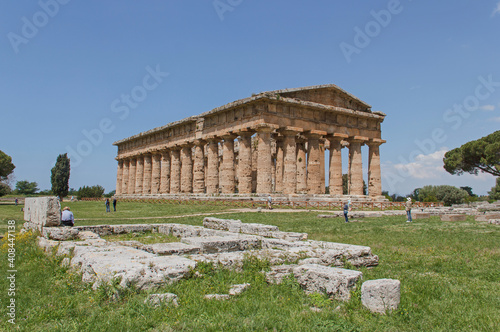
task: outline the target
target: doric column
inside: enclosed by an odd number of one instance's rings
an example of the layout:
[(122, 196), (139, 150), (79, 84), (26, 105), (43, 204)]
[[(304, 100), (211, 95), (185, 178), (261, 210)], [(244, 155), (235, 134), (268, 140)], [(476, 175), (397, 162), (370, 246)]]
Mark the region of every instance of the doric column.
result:
[(157, 152), (155, 152), (152, 156), (152, 175), (151, 190), (151, 194), (155, 195), (159, 193), (160, 193), (161, 175), (161, 154)]
[(341, 141), (349, 136), (348, 135), (336, 133), (328, 137), (330, 144), (330, 149), (329, 172), (329, 187), (330, 195), (343, 195), (342, 176), (342, 162), (341, 147), (342, 149)]
[(120, 195), (122, 191), (123, 175), (123, 173), (124, 163), (122, 159), (120, 159), (118, 160), (117, 173), (115, 195)]
[(182, 146), (181, 155), (181, 193), (191, 193), (193, 189), (193, 172), (192, 149), (192, 144), (187, 144)]
[(322, 184), (321, 169), (321, 158), (324, 157), (324, 151), (322, 154), (320, 147), (320, 140), (322, 136), (326, 135), (326, 132), (314, 130), (311, 130), (306, 136), (308, 139), (308, 146), (307, 169), (307, 194), (320, 194), (323, 192), (321, 188)]
[(234, 147), (234, 141), (235, 135), (228, 134), (223, 136), (223, 145), (222, 143), (223, 151), (223, 156), (221, 168), (220, 179), (221, 192), (225, 194), (231, 194), (235, 192), (235, 172)]
[(284, 155), (283, 178), (283, 193), (288, 194), (295, 194), (297, 191), (297, 158), (296, 139), (296, 135), (303, 130), (299, 128), (287, 127), (281, 132), (284, 137), (283, 146)]
[(167, 150), (163, 150), (161, 153), (161, 169), (160, 174), (161, 172), (160, 185), (160, 192), (161, 194), (170, 193), (171, 171), (170, 156), (170, 152)]
[(135, 188), (136, 176), (137, 166), (136, 168), (137, 162), (137, 157), (134, 157), (130, 159), (129, 166), (129, 174), (128, 189), (127, 191), (129, 195), (134, 195), (135, 193)]
[(320, 188), (320, 194), (325, 194), (326, 187), (325, 184), (325, 140), (326, 139), (322, 138), (319, 140), (320, 164), (320, 179), (321, 183)]
[(143, 188), (143, 192), (142, 190), (143, 195), (147, 195), (151, 194), (151, 190), (152, 172), (152, 156), (149, 152), (144, 155), (144, 169)]
[(275, 191), (279, 193), (282, 193), (284, 184), (283, 185), (284, 180), (283, 175), (284, 177), (284, 165), (283, 167), (284, 159), (284, 148), (283, 143), (284, 145), (283, 137), (277, 135), (276, 140), (276, 160), (275, 169), (276, 167), (275, 176)]
[(180, 193), (181, 175), (181, 169), (180, 152), (180, 148), (176, 147), (174, 147), (171, 151), (171, 162), (170, 193), (175, 194), (176, 194)]
[(367, 138), (359, 136), (355, 136), (348, 139), (349, 143), (349, 195), (363, 195), (363, 177), (362, 162), (361, 147), (367, 139)]
[(205, 142), (201, 140), (197, 140), (193, 143), (195, 144), (194, 159), (193, 182), (193, 193), (205, 193), (205, 161), (204, 154)]
[(238, 177), (239, 181), (238, 186), (239, 193), (244, 194), (252, 194), (252, 155), (251, 142), (252, 132), (240, 132), (239, 149), (239, 172)]
[(261, 125), (256, 129), (258, 138), (258, 149), (257, 172), (257, 193), (272, 193), (272, 185), (271, 142), (271, 132), (278, 126), (265, 125)]
[(128, 193), (129, 173), (130, 169), (130, 159), (124, 159), (123, 162), (123, 169), (122, 180), (121, 193), (119, 194), (125, 195), (129, 194)]
[(380, 159), (379, 146), (386, 141), (379, 139), (372, 139), (367, 143), (369, 147), (368, 174), (368, 190), (369, 196), (373, 198), (377, 198), (382, 195), (381, 178)]
[(296, 189), (297, 193), (307, 193), (307, 170), (306, 147), (306, 141), (303, 136), (299, 136), (296, 140), (297, 156), (296, 155), (297, 178), (297, 185)]
[(218, 138), (213, 137), (208, 139), (207, 162), (207, 177), (206, 190), (207, 194), (218, 194), (219, 192), (219, 142)]
[(135, 174), (136, 179), (135, 184), (135, 194), (138, 195), (142, 195), (143, 191), (144, 171), (144, 155), (138, 155), (137, 157), (136, 172), (136, 176)]

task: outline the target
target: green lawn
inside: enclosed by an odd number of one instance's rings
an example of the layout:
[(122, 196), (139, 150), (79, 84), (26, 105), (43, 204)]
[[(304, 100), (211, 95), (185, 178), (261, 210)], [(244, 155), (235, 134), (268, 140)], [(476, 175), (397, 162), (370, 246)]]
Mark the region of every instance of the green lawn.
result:
[[(386, 316), (372, 314), (361, 306), (359, 289), (352, 294), (352, 299), (346, 303), (331, 301), (319, 294), (307, 297), (292, 279), (281, 285), (268, 285), (259, 271), (266, 267), (265, 262), (248, 261), (243, 273), (213, 269), (209, 266), (200, 266), (201, 277), (193, 276), (176, 284), (164, 286), (154, 292), (173, 292), (179, 296), (180, 307), (152, 309), (143, 303), (147, 293), (116, 289), (112, 286), (102, 287), (95, 291), (88, 285), (82, 283), (79, 274), (58, 265), (61, 259), (48, 256), (40, 252), (34, 244), (34, 238), (24, 235), (17, 239), (16, 250), (17, 277), (16, 282), (17, 326), (20, 330), (39, 331), (314, 331), (499, 331), (500, 319), (500, 227), (468, 218), (467, 222), (442, 222), (436, 217), (407, 224), (404, 217), (365, 218), (359, 223), (344, 223), (341, 218), (319, 219), (316, 212), (293, 213), (249, 213), (227, 214), (219, 217), (276, 225), (283, 231), (308, 232), (311, 239), (371, 246), (373, 253), (379, 255), (380, 265), (371, 269), (361, 268), (364, 280), (391, 278), (401, 280), (401, 304), (398, 310)], [(154, 217), (159, 219), (140, 219), (139, 222), (171, 222), (201, 225), (203, 217), (190, 217), (175, 219), (159, 218), (172, 215), (222, 211), (224, 207), (207, 205), (168, 205), (141, 203), (120, 203), (116, 213), (104, 213), (104, 203), (90, 202), (68, 203), (77, 218), (87, 219), (76, 223), (125, 223), (138, 221), (119, 218)], [(239, 296), (224, 302), (203, 300), (203, 295), (213, 293), (227, 293), (231, 284), (250, 282), (251, 288)], [(0, 218), (5, 226), (7, 220), (14, 219), (21, 225), (22, 214), (16, 206), (0, 206)], [(7, 279), (3, 276), (0, 280), (0, 299), (2, 304), (7, 303)], [(6, 321), (6, 305), (0, 307), (0, 330), (11, 327)], [(7, 261), (7, 244), (4, 240), (1, 249), (1, 260)], [(122, 294), (117, 301), (111, 296), (116, 290)], [(322, 312), (310, 311), (311, 306), (320, 307)]]

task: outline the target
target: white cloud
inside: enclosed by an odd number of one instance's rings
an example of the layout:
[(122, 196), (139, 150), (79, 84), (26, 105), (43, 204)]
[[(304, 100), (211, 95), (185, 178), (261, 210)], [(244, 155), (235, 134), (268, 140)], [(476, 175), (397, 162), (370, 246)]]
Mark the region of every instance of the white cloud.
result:
[(499, 1), (496, 5), (495, 9), (494, 10), (491, 15), (492, 17), (499, 13), (500, 13), (500, 3)]
[(488, 111), (494, 111), (496, 107), (494, 106), (496, 105), (484, 105), (480, 107), (481, 110)]
[(438, 178), (446, 173), (443, 167), (443, 162), (444, 154), (449, 150), (446, 148), (442, 148), (440, 150), (428, 155), (421, 154), (415, 157), (415, 161), (406, 164), (402, 163), (396, 164), (393, 167), (400, 173), (407, 173), (411, 177), (419, 179), (429, 179)]

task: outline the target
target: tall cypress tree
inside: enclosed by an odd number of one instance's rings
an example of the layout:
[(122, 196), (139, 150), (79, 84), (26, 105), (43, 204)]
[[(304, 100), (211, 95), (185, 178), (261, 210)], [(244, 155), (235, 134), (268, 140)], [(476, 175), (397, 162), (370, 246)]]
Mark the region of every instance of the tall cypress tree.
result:
[(67, 196), (69, 189), (70, 165), (70, 160), (67, 156), (67, 153), (58, 156), (55, 166), (51, 169), (51, 177), (52, 191), (55, 195), (59, 196), (62, 201), (63, 197)]

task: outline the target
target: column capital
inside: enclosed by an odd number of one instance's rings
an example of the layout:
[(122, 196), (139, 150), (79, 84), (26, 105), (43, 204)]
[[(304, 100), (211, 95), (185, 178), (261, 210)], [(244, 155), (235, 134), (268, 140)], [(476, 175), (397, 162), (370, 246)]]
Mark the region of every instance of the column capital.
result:
[(283, 128), (278, 129), (280, 130), (278, 131), (284, 136), (291, 136), (296, 135), (303, 132), (304, 131), (302, 128), (296, 127), (287, 126)]
[(359, 143), (363, 144), (367, 143), (369, 139), (368, 137), (360, 136), (352, 136), (347, 139), (347, 141), (350, 143)]
[(193, 145), (198, 146), (206, 144), (206, 141), (202, 139), (196, 139), (193, 141)]
[(369, 146), (380, 146), (382, 144), (386, 143), (386, 140), (379, 139), (377, 138), (372, 138), (374, 139), (370, 139), (366, 144)]
[(349, 136), (346, 134), (338, 133), (334, 133), (332, 134), (328, 134), (326, 138), (330, 141), (333, 142), (341, 141), (347, 139)]
[(258, 132), (269, 132), (269, 133), (277, 129), (279, 129), (279, 127), (278, 125), (262, 123), (257, 125), (253, 128), (253, 129)]
[(305, 136), (308, 138), (318, 138), (318, 139), (323, 137), (327, 135), (327, 133), (326, 131), (316, 130), (310, 130), (305, 133)]
[(228, 133), (224, 134), (220, 136), (224, 141), (229, 140), (233, 140), (238, 137), (236, 136), (238, 135), (231, 133)]
[(208, 142), (212, 143), (216, 142), (220, 142), (221, 140), (222, 139), (218, 136), (212, 135), (208, 135), (210, 136), (206, 136), (205, 139)]
[(255, 132), (256, 131), (249, 128), (244, 128), (242, 129), (238, 131), (237, 130), (237, 135), (240, 136), (252, 136)]

